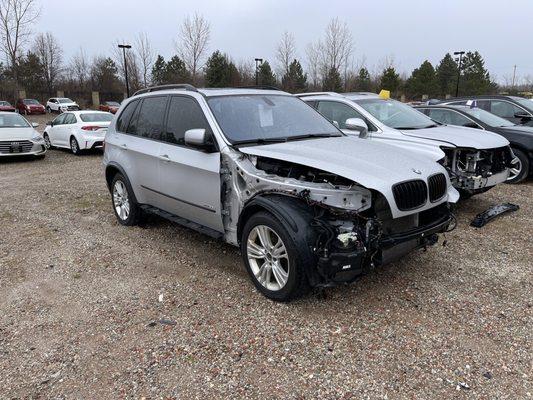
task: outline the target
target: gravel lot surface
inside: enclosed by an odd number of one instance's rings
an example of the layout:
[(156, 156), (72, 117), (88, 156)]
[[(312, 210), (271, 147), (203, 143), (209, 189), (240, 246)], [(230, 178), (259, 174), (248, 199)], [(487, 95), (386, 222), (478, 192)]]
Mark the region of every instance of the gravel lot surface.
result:
[[(43, 161), (0, 162), (0, 399), (22, 398), (153, 399), (227, 398), (352, 399), (525, 399), (533, 397), (532, 331), (533, 182), (514, 186), (504, 185), (458, 205), (459, 227), (447, 237), (449, 243), (414, 253), (396, 263), (372, 272), (353, 285), (327, 290), (324, 296), (312, 295), (287, 305), (268, 301), (253, 288), (236, 249), (155, 217), (142, 227), (126, 228), (116, 222), (103, 177), (100, 153), (76, 157), (65, 151), (51, 150)], [(490, 206), (507, 200), (522, 206), (518, 212), (499, 218), (480, 230), (468, 226), (472, 217)], [(44, 123), (47, 117), (31, 118)]]

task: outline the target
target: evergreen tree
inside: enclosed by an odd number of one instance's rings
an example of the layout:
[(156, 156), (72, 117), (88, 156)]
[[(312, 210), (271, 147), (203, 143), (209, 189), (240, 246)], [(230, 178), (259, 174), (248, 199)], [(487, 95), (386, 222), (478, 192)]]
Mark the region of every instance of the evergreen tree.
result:
[(154, 85), (161, 85), (165, 83), (166, 63), (163, 56), (159, 55), (158, 55), (156, 60), (152, 68), (152, 81)]
[(371, 91), (372, 87), (370, 74), (368, 70), (364, 67), (361, 67), (358, 73), (356, 81), (356, 90), (359, 91), (367, 91), (367, 92)]
[(436, 72), (437, 80), (439, 87), (439, 94), (442, 95), (450, 94), (455, 95), (457, 81), (458, 69), (458, 65), (450, 54), (451, 53), (447, 53), (436, 68)]
[(476, 51), (472, 52), (467, 52), (464, 57), (463, 61), (461, 79), (459, 89), (460, 95), (474, 95), (487, 94), (493, 92), (495, 89), (495, 85), (491, 80), (489, 72), (485, 69), (485, 63), (481, 55)]
[(426, 60), (421, 65), (421, 66), (413, 71), (411, 77), (407, 81), (406, 85), (408, 94), (412, 98), (420, 98), (424, 95), (428, 95), (431, 97), (437, 96), (439, 92), (439, 87), (435, 71), (431, 63)]
[(37, 54), (32, 52), (28, 52), (25, 57), (23, 57), (19, 60), (18, 71), (19, 82), (26, 90), (28, 94), (39, 95), (45, 90), (44, 81), (43, 66)]
[(165, 69), (164, 79), (166, 84), (186, 83), (191, 81), (191, 76), (189, 72), (186, 68), (185, 63), (175, 54), (167, 63)]
[(268, 61), (264, 61), (260, 66), (258, 72), (258, 81), (259, 85), (270, 86), (276, 86), (277, 84), (276, 78), (274, 74)]
[(223, 54), (217, 50), (210, 56), (206, 63), (205, 72), (205, 83), (207, 87), (225, 87), (229, 86), (231, 76), (230, 65), (227, 56)]
[(234, 63), (230, 61), (228, 67), (229, 84), (233, 87), (237, 87), (242, 85), (242, 78), (240, 73), (237, 67)]
[(393, 66), (389, 66), (383, 70), (380, 82), (381, 84), (381, 89), (388, 90), (392, 93), (396, 93), (400, 87), (401, 83), (400, 77)]
[(117, 92), (122, 90), (123, 86), (120, 82), (118, 75), (118, 68), (114, 61), (110, 58), (99, 57), (95, 59), (92, 66), (91, 72), (92, 84), (95, 89), (99, 91), (110, 92)]
[(331, 67), (325, 77), (323, 83), (323, 90), (326, 91), (342, 92), (343, 90), (342, 82), (340, 74), (337, 68)]
[(290, 65), (287, 73), (283, 76), (282, 81), (282, 85), (283, 89), (292, 93), (299, 93), (307, 91), (307, 74), (303, 73), (303, 68), (298, 60), (294, 59)]

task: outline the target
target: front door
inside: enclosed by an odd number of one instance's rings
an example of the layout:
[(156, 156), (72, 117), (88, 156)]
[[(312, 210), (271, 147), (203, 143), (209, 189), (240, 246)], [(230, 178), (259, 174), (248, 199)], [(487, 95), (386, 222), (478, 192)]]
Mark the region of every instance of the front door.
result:
[(208, 134), (212, 136), (212, 131), (199, 104), (194, 98), (187, 96), (171, 96), (166, 123), (166, 128), (161, 140), (159, 159), (159, 187), (161, 207), (164, 210), (220, 232), (224, 232), (221, 213), (220, 152), (206, 152), (199, 149), (188, 147), (184, 142), (185, 131), (192, 129), (205, 129)]

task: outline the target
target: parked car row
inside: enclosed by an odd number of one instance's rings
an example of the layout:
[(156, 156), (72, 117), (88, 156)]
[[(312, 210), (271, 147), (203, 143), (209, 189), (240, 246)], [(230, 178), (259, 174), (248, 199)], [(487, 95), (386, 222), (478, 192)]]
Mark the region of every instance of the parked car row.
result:
[[(46, 106), (42, 105), (38, 100), (26, 98), (17, 100), (14, 107), (7, 101), (0, 101), (0, 111), (17, 112), (21, 114), (28, 115), (42, 114), (55, 112), (56, 113), (61, 113), (69, 111), (78, 111), (82, 108), (77, 103), (69, 98), (59, 97), (50, 98), (46, 103)], [(113, 101), (104, 101), (99, 106), (99, 110), (115, 114), (120, 107), (120, 103)]]
[[(416, 249), (436, 244), (439, 235), (455, 228), (455, 220), (449, 204), (487, 190), (502, 182), (519, 182), (531, 165), (518, 154), (519, 135), (524, 130), (525, 142), (531, 133), (470, 104), (461, 106), (422, 106), (418, 109), (371, 93), (308, 93), (295, 96), (281, 91), (255, 88), (239, 89), (198, 89), (190, 85), (169, 85), (141, 90), (121, 104), (102, 104), (103, 111), (65, 110), (47, 125), (42, 138), (33, 137), (30, 141), (44, 152), (48, 146), (68, 148), (75, 154), (104, 145), (105, 178), (112, 198), (113, 209), (119, 223), (128, 226), (137, 224), (145, 213), (152, 213), (240, 247), (245, 266), (258, 290), (272, 300), (287, 301), (302, 295), (312, 287), (323, 287), (351, 282), (369, 269), (389, 263)], [(8, 126), (22, 126), (25, 118), (5, 111), (0, 117), (7, 115), (23, 119), (15, 123), (6, 119)], [(469, 119), (468, 123), (459, 123), (456, 115), (446, 117), (445, 110)], [(12, 155), (20, 150), (10, 142), (6, 148)]]

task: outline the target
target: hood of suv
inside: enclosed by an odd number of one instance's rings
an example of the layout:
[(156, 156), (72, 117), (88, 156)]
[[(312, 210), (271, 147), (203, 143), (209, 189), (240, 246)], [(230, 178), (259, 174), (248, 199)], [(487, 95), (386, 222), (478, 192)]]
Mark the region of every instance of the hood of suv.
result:
[(509, 141), (500, 135), (494, 133), (471, 128), (443, 125), (438, 127), (412, 130), (401, 130), (402, 134), (407, 136), (427, 139), (436, 141), (443, 142), (443, 145), (449, 144), (461, 148), (488, 149), (504, 147), (509, 145)]
[[(295, 163), (308, 166), (338, 175), (351, 180), (367, 188), (376, 190), (383, 194), (389, 202), (394, 217), (406, 215), (421, 211), (430, 208), (439, 203), (434, 203), (409, 212), (403, 212), (397, 209), (392, 194), (391, 189), (394, 184), (409, 180), (421, 179), (427, 182), (429, 176), (438, 173), (443, 173), (448, 176), (444, 168), (429, 158), (407, 150), (401, 152), (395, 147), (384, 143), (362, 140), (354, 140), (348, 137), (315, 139), (239, 148), (239, 150), (246, 154), (271, 158)], [(448, 200), (446, 195), (441, 202)]]

